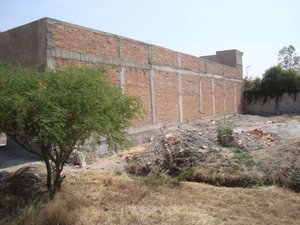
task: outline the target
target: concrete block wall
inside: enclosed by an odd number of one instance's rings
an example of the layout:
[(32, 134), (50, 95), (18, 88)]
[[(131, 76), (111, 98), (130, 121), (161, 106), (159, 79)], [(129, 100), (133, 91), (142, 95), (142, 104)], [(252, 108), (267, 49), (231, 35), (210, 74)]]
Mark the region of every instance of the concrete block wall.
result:
[(46, 28), (47, 28), (45, 19), (42, 19), (10, 30), (5, 32), (0, 32), (0, 61), (9, 61), (13, 63), (20, 63), (26, 66), (44, 66), (46, 63)]
[[(176, 125), (209, 117), (220, 116), (229, 113), (241, 112), (242, 64), (242, 53), (236, 50), (219, 51), (213, 56), (198, 57), (178, 52), (158, 46), (99, 31), (48, 18), (45, 18), (30, 24), (1, 33), (0, 43), (1, 48), (5, 48), (5, 54), (0, 54), (0, 59), (7, 60), (7, 55), (27, 65), (42, 63), (51, 68), (60, 68), (72, 65), (78, 66), (106, 64), (110, 65), (110, 78), (113, 83), (121, 87), (126, 93), (141, 97), (145, 111), (144, 120), (133, 120), (133, 127), (129, 129), (132, 133), (138, 133), (164, 126)], [(11, 43), (21, 40), (25, 43), (31, 41), (30, 37), (24, 39), (24, 32), (32, 35), (37, 44), (34, 50), (25, 47), (18, 52)], [(32, 58), (29, 64), (23, 59), (23, 55), (28, 55)], [(21, 54), (22, 50), (27, 54)], [(14, 38), (10, 37), (13, 33)]]
[(275, 99), (271, 99), (267, 102), (265, 103), (264, 104), (262, 99), (257, 101), (258, 102), (251, 102), (250, 104), (244, 103), (244, 112), (248, 114), (260, 115), (265, 116), (271, 115), (292, 114), (299, 114), (300, 112), (300, 93), (297, 94), (297, 98), (295, 100), (293, 96), (288, 95), (288, 93), (284, 93), (282, 96), (281, 100), (279, 101), (278, 108), (276, 108), (276, 104)]

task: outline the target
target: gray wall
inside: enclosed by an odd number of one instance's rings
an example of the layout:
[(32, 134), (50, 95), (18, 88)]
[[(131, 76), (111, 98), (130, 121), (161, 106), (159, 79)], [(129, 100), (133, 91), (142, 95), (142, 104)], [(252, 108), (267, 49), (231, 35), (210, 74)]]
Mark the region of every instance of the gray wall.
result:
[(253, 102), (249, 104), (244, 103), (244, 113), (250, 114), (263, 115), (283, 114), (294, 113), (300, 113), (300, 94), (299, 92), (296, 101), (294, 101), (294, 97), (287, 94), (282, 95), (282, 100), (280, 101), (278, 109), (275, 108), (276, 104), (275, 103), (275, 99), (272, 99), (271, 101), (264, 104), (263, 105), (262, 100), (258, 101), (255, 103)]
[(26, 66), (46, 66), (46, 19), (42, 19), (37, 21), (0, 33), (0, 60), (3, 61), (15, 63), (20, 63)]
[(233, 67), (243, 66), (242, 65), (242, 57), (243, 53), (235, 49), (231, 50), (228, 50), (218, 51), (217, 50), (216, 55), (212, 55), (202, 56), (200, 57), (203, 58), (214, 61), (218, 63), (219, 63)]

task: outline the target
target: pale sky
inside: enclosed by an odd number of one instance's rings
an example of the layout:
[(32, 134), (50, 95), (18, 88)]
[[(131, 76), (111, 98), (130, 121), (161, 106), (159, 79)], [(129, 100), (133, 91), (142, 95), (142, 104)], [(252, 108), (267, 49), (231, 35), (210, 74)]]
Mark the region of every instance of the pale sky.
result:
[(44, 17), (48, 17), (115, 34), (150, 43), (193, 55), (198, 56), (213, 54), (218, 50), (237, 49), (243, 52), (244, 70), (244, 75), (261, 76), (267, 68), (277, 64), (278, 51), (283, 47), (291, 44), (296, 48), (296, 52), (300, 55), (300, 0), (189, 0), (59, 0), (0, 0), (0, 32)]

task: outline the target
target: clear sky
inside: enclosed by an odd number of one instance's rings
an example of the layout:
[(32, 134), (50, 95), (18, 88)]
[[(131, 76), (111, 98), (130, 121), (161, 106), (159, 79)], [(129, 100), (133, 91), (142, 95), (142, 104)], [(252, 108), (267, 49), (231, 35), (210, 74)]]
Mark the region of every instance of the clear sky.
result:
[(169, 0), (0, 0), (0, 32), (45, 17), (49, 17), (111, 33), (158, 45), (182, 52), (198, 56), (212, 54), (218, 50), (237, 49), (243, 52), (244, 68), (244, 75), (261, 76), (268, 67), (277, 64), (277, 54), (280, 49), (291, 44), (296, 48), (296, 52), (300, 55), (300, 0)]

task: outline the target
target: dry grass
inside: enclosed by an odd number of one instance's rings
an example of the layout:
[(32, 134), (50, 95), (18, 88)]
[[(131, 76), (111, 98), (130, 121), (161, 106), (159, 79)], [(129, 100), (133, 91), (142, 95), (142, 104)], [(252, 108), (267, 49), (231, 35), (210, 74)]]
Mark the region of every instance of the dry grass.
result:
[(145, 149), (145, 147), (141, 145), (133, 147), (131, 147), (125, 150), (120, 151), (116, 154), (120, 157), (123, 157), (127, 155), (132, 155), (137, 154), (141, 152)]
[(134, 180), (124, 177), (114, 177), (110, 175), (95, 172), (83, 173), (71, 174), (66, 181), (63, 192), (70, 192), (75, 196), (80, 196), (81, 199), (74, 210), (79, 214), (81, 219), (84, 224), (151, 224), (171, 224), (175, 225), (192, 224), (298, 224), (300, 219), (300, 195), (292, 192), (274, 187), (266, 187), (254, 189), (231, 188), (217, 187), (204, 184), (190, 183), (185, 183), (179, 187), (171, 188), (164, 186), (147, 186), (138, 180)]
[(300, 121), (300, 115), (295, 115), (297, 116), (293, 116), (292, 119), (295, 120)]
[(13, 225), (37, 225), (41, 224), (50, 225), (58, 224), (71, 225), (92, 225), (101, 224), (108, 225), (117, 224), (121, 225), (144, 224), (170, 224), (174, 225), (207, 224), (228, 224), (232, 225), (239, 224), (299, 224), (300, 218), (300, 195), (293, 192), (275, 187), (264, 187), (251, 189), (218, 187), (203, 184), (187, 182), (175, 187), (147, 185), (139, 179), (111, 175), (94, 171), (86, 172), (76, 171), (68, 174), (61, 192), (53, 202), (38, 205), (34, 208), (29, 206), (20, 217), (15, 219)]
[(52, 201), (44, 203), (40, 202), (38, 203), (33, 203), (27, 206), (19, 216), (19, 217), (15, 218), (11, 224), (12, 225), (55, 225), (59, 224), (60, 225), (64, 225), (83, 224), (80, 220), (80, 214), (75, 210), (76, 206), (81, 201), (77, 198), (64, 196), (59, 193)]

